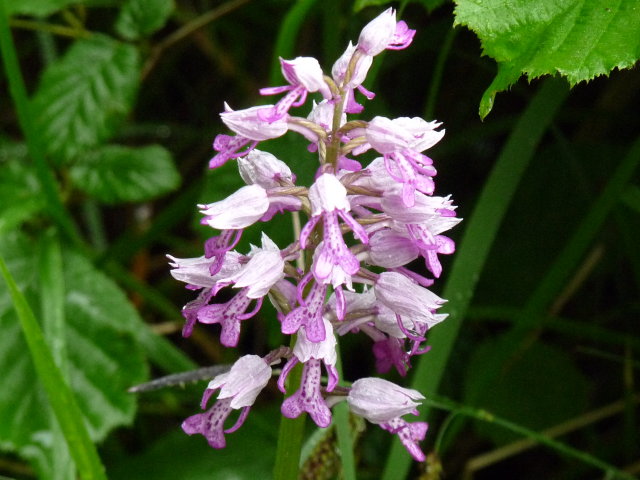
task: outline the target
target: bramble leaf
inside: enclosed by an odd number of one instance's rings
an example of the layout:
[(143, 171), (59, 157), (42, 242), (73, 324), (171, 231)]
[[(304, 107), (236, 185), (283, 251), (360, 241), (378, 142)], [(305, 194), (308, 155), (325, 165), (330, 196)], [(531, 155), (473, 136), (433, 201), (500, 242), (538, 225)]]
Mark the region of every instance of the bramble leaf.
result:
[(0, 235), (12, 230), (45, 208), (43, 197), (39, 193), (39, 185), (34, 170), (28, 162), (27, 157), (27, 147), (21, 143), (15, 143), (0, 137), (0, 168), (3, 172), (0, 176)]
[(33, 114), (47, 150), (59, 163), (71, 160), (80, 153), (103, 142), (113, 136), (132, 107), (138, 86), (140, 67), (138, 51), (134, 46), (125, 44), (103, 35), (94, 35), (88, 39), (76, 41), (60, 60), (53, 63), (44, 73), (33, 101)]
[(115, 28), (118, 33), (123, 37), (129, 40), (135, 40), (150, 35), (164, 26), (175, 7), (173, 0), (128, 0), (123, 6), (116, 21)]
[(87, 154), (76, 164), (70, 170), (71, 176), (77, 186), (100, 201), (107, 203), (130, 202), (145, 201), (175, 189), (179, 185), (180, 177), (174, 165), (171, 153), (163, 147), (156, 145), (134, 148), (116, 145), (108, 145)]
[[(122, 291), (83, 257), (73, 252), (67, 252), (64, 257), (66, 332), (67, 380), (85, 417), (88, 430), (93, 441), (103, 440), (108, 432), (117, 426), (131, 423), (135, 412), (135, 400), (125, 389), (146, 379), (145, 361), (140, 347), (134, 339), (135, 326), (141, 322), (135, 310), (128, 302)], [(49, 408), (35, 372), (19, 323), (16, 319), (8, 294), (0, 289), (0, 328), (3, 333), (0, 339), (0, 369), (3, 373), (3, 387), (0, 391), (0, 418), (7, 420), (0, 423), (0, 444), (6, 450), (21, 451), (30, 445), (42, 448), (42, 436), (49, 428)], [(8, 260), (8, 267), (32, 305), (36, 305), (40, 282), (34, 252), (39, 248), (22, 235), (14, 233), (0, 237), (0, 253)]]
[(455, 24), (467, 26), (477, 34), (482, 44), (483, 52), (498, 61), (498, 72), (495, 79), (485, 92), (481, 101), (480, 114), (483, 118), (491, 111), (495, 94), (506, 89), (524, 74), (529, 80), (548, 74), (565, 76), (571, 85), (602, 75), (606, 75), (615, 68), (630, 68), (640, 57), (640, 10), (636, 0), (620, 0), (616, 2), (605, 0), (542, 0), (533, 2), (526, 0), (456, 0)]

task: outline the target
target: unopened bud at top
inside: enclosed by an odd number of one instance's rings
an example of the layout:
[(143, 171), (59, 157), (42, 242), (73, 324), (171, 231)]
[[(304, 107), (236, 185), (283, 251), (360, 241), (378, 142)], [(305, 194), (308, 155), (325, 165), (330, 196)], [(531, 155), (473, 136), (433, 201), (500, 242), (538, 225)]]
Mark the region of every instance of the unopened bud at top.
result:
[(389, 8), (365, 26), (361, 32), (358, 42), (358, 49), (368, 55), (376, 56), (388, 47), (394, 36), (396, 29), (396, 13), (393, 8)]

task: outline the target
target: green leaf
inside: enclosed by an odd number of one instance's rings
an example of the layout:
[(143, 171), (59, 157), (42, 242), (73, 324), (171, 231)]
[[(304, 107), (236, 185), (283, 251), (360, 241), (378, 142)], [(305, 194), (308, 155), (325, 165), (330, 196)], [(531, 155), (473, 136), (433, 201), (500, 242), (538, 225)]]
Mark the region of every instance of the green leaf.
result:
[[(583, 412), (587, 405), (588, 381), (574, 365), (570, 358), (561, 350), (539, 342), (523, 352), (517, 353), (507, 367), (503, 365), (504, 353), (513, 350), (509, 337), (502, 337), (501, 339), (488, 341), (478, 346), (468, 363), (464, 392), (464, 403), (481, 407), (521, 425), (534, 430), (542, 430), (564, 421)], [(499, 445), (517, 439), (518, 435), (488, 423), (477, 422), (476, 429)], [(493, 379), (488, 386), (485, 379), (488, 375)], [(502, 372), (496, 375), (496, 371)]]
[[(56, 365), (44, 338), (43, 333), (24, 295), (18, 287), (1, 254), (0, 255), (0, 271), (9, 290), (13, 309), (17, 315), (18, 321), (13, 320), (9, 326), (22, 331), (18, 341), (13, 341), (10, 347), (21, 346), (25, 339), (28, 349), (23, 348), (19, 356), (28, 360), (29, 367), (35, 367), (38, 381), (31, 375), (18, 379), (14, 376), (15, 370), (9, 373), (5, 388), (8, 393), (3, 395), (1, 406), (7, 411), (3, 412), (3, 429), (8, 424), (15, 427), (15, 420), (26, 418), (20, 415), (28, 412), (23, 406), (31, 405), (20, 393), (12, 388), (12, 384), (29, 385), (34, 393), (29, 399), (39, 398), (39, 387), (44, 386), (48, 403), (44, 402), (37, 411), (31, 412), (35, 417), (28, 416), (28, 420), (49, 415), (53, 411), (63, 433), (81, 477), (87, 480), (106, 480), (105, 472), (95, 447), (91, 441), (74, 393), (65, 380), (63, 375)], [(39, 432), (32, 432), (31, 440), (17, 448), (36, 443), (35, 438)], [(12, 444), (13, 438), (5, 441), (4, 434), (0, 439), (4, 448)], [(9, 436), (22, 433), (26, 432), (13, 432), (10, 428)], [(9, 367), (13, 367), (16, 363), (10, 362)], [(3, 328), (3, 333), (7, 332), (9, 328)], [(69, 464), (63, 458), (63, 463)]]
[(523, 74), (532, 79), (548, 74), (565, 76), (572, 85), (608, 73), (615, 68), (630, 68), (640, 57), (640, 10), (636, 0), (620, 0), (613, 2), (606, 0), (541, 0), (537, 1), (521, 0), (510, 1), (500, 0), (456, 0), (455, 24), (467, 26), (477, 34), (481, 41), (484, 53), (498, 61), (498, 74), (483, 96), (480, 113), (483, 118), (490, 112), (495, 94), (512, 84)]
[(24, 144), (11, 142), (1, 137), (0, 139), (0, 234), (11, 231), (43, 210), (45, 206), (38, 181), (33, 168), (27, 161), (27, 149)]
[(82, 3), (77, 0), (22, 0), (18, 1), (7, 1), (7, 14), (14, 14), (31, 15), (39, 17), (45, 17), (70, 5), (76, 3)]
[(51, 419), (51, 423), (48, 431), (39, 431), (32, 436), (32, 443), (20, 449), (19, 454), (30, 462), (37, 472), (39, 480), (66, 480), (78, 477), (73, 460), (70, 454), (69, 448), (62, 435), (61, 429), (53, 415), (50, 415)]
[(69, 161), (79, 154), (103, 142), (113, 136), (132, 107), (137, 89), (140, 72), (139, 53), (134, 46), (121, 43), (109, 37), (97, 34), (85, 40), (77, 40), (61, 59), (50, 65), (44, 73), (34, 98), (32, 108), (37, 127), (48, 152), (59, 162)]
[(160, 145), (154, 145), (138, 148), (133, 148), (115, 145), (107, 145), (85, 155), (71, 168), (70, 173), (76, 185), (88, 194), (105, 203), (135, 202), (148, 200), (173, 190), (179, 185), (180, 177), (176, 169), (170, 152)]
[(135, 40), (150, 35), (164, 26), (175, 7), (173, 0), (128, 0), (123, 6), (116, 21), (115, 28), (118, 33), (123, 37), (129, 40)]
[[(88, 260), (72, 251), (63, 255), (65, 295), (66, 368), (69, 373), (68, 382), (84, 415), (91, 439), (97, 441), (102, 440), (113, 427), (131, 423), (135, 410), (135, 398), (126, 392), (127, 388), (146, 379), (146, 364), (139, 346), (134, 340), (134, 327), (141, 321), (125, 296), (112, 281), (96, 270)], [(3, 387), (0, 391), (0, 417), (7, 420), (0, 423), (0, 445), (7, 449), (18, 450), (30, 445), (37, 445), (37, 432), (49, 431), (47, 404), (35, 376), (33, 365), (7, 295), (0, 288), (0, 330), (4, 333), (0, 338), (0, 369), (3, 373)], [(14, 233), (0, 238), (0, 255), (10, 260), (8, 267), (15, 278), (20, 279), (20, 287), (30, 299), (37, 299), (40, 281), (33, 252), (37, 247), (25, 237)]]

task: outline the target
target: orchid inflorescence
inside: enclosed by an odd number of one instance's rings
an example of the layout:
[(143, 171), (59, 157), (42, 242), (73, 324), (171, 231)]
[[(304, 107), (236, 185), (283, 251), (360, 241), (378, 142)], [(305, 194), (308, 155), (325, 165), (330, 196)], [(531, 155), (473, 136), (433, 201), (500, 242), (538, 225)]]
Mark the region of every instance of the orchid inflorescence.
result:
[[(416, 413), (422, 394), (379, 378), (360, 378), (347, 387), (338, 387), (336, 337), (360, 332), (370, 337), (378, 371), (385, 374), (393, 367), (404, 377), (412, 357), (429, 350), (424, 346), (426, 331), (447, 317), (436, 312), (445, 301), (427, 289), (442, 272), (438, 255), (454, 253), (454, 241), (441, 234), (460, 222), (449, 197), (433, 196), (436, 171), (430, 158), (421, 153), (438, 142), (444, 134), (439, 122), (413, 118), (358, 120), (347, 121), (347, 114), (361, 113), (364, 107), (356, 102), (356, 91), (371, 100), (375, 95), (361, 86), (375, 57), (384, 50), (407, 48), (416, 32), (397, 19), (394, 9), (388, 9), (364, 27), (355, 46), (350, 44), (333, 66), (331, 78), (324, 74), (316, 58), (304, 57), (281, 61), (282, 72), (289, 85), (262, 89), (262, 95), (285, 94), (277, 103), (234, 111), (227, 104), (220, 118), (235, 135), (218, 135), (213, 143), (216, 154), (209, 163), (213, 169), (235, 158), (246, 185), (222, 201), (200, 206), (203, 223), (221, 232), (205, 242), (203, 257), (187, 259), (171, 258), (172, 275), (200, 294), (181, 311), (186, 320), (182, 334), (189, 337), (196, 322), (221, 325), (220, 342), (227, 347), (237, 346), (242, 322), (256, 315), (266, 296), (276, 309), (282, 333), (295, 336), (292, 348), (281, 347), (263, 356), (245, 355), (209, 383), (201, 403), (204, 410), (214, 392), (219, 389), (216, 403), (207, 411), (187, 418), (182, 426), (187, 434), (202, 433), (213, 448), (225, 447), (225, 435), (240, 428), (256, 398), (272, 377), (272, 367), (285, 360), (276, 385), (285, 394), (287, 376), (296, 365), (303, 364), (299, 389), (283, 401), (281, 413), (291, 419), (306, 412), (320, 428), (331, 425), (331, 407), (345, 398), (352, 412), (398, 436), (411, 455), (420, 462), (426, 458), (417, 443), (424, 439), (428, 424), (421, 422), (408, 423), (402, 416)], [(282, 136), (289, 131), (300, 133), (310, 142), (308, 150), (317, 153), (320, 164), (313, 184), (308, 188), (296, 184), (296, 176), (284, 161), (256, 148), (259, 142)], [(304, 213), (308, 219), (292, 244), (282, 249), (263, 233), (260, 247), (253, 246), (246, 256), (234, 250), (245, 228), (286, 211)], [(311, 92), (323, 96), (306, 118), (290, 115), (291, 108), (303, 106)], [(421, 256), (433, 278), (426, 278), (405, 266)], [(380, 155), (365, 168), (354, 158), (371, 148)], [(226, 286), (238, 290), (226, 303), (214, 303), (217, 294)], [(233, 410), (241, 411), (235, 426), (225, 429), (224, 423)], [(349, 230), (357, 242), (349, 246), (343, 237)], [(322, 364), (328, 376), (323, 386)]]

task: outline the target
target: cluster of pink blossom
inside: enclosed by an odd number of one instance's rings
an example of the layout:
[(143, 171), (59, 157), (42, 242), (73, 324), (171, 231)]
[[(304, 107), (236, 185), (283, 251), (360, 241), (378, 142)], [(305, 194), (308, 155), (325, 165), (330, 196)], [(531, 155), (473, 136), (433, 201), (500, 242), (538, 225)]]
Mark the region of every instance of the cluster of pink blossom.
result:
[[(214, 448), (225, 447), (224, 434), (239, 429), (255, 399), (272, 376), (272, 366), (285, 361), (276, 384), (284, 394), (286, 377), (297, 364), (302, 364), (302, 378), (296, 392), (285, 399), (280, 410), (285, 417), (294, 418), (306, 412), (320, 428), (330, 426), (332, 405), (346, 398), (352, 412), (398, 436), (415, 460), (425, 460), (418, 443), (425, 437), (427, 426), (424, 422), (408, 423), (402, 415), (415, 414), (422, 394), (378, 378), (361, 378), (348, 387), (337, 387), (336, 336), (360, 332), (370, 337), (378, 371), (384, 373), (393, 368), (405, 376), (412, 356), (426, 352), (425, 333), (447, 316), (436, 312), (445, 301), (427, 289), (442, 272), (438, 255), (454, 253), (454, 242), (441, 234), (460, 222), (449, 197), (433, 196), (435, 171), (430, 158), (421, 153), (444, 137), (439, 123), (416, 118), (348, 120), (346, 115), (364, 110), (356, 101), (356, 90), (370, 100), (375, 95), (361, 86), (375, 56), (387, 49), (403, 49), (410, 44), (415, 33), (389, 8), (363, 28), (356, 45), (351, 44), (333, 66), (331, 78), (324, 74), (316, 58), (306, 57), (280, 61), (287, 86), (261, 89), (263, 95), (285, 94), (277, 103), (235, 111), (226, 106), (220, 118), (235, 135), (217, 135), (214, 144), (215, 154), (209, 165), (214, 168), (236, 158), (241, 178), (248, 184), (222, 201), (200, 206), (203, 223), (221, 232), (205, 242), (203, 257), (188, 259), (171, 258), (174, 277), (201, 293), (184, 307), (184, 335), (189, 336), (196, 322), (221, 325), (220, 342), (229, 348), (238, 345), (241, 323), (257, 314), (266, 296), (277, 310), (282, 334), (295, 335), (294, 347), (282, 347), (263, 356), (245, 355), (235, 362), (229, 371), (212, 379), (201, 402), (204, 410), (213, 392), (219, 390), (216, 403), (206, 412), (189, 417), (182, 425), (187, 434), (202, 433)], [(319, 167), (313, 184), (309, 187), (297, 185), (295, 176), (287, 164), (269, 153), (256, 149), (258, 142), (282, 136), (289, 130), (301, 134), (310, 142), (309, 152), (317, 152)], [(233, 250), (246, 227), (286, 211), (302, 212), (308, 220), (293, 243), (282, 249), (263, 233), (261, 246), (244, 255)], [(306, 118), (291, 115), (291, 108), (303, 106), (310, 92), (323, 96)], [(405, 266), (421, 256), (433, 278), (423, 277)], [(365, 168), (354, 158), (370, 149), (381, 154)], [(228, 302), (214, 303), (217, 293), (226, 286), (238, 291)], [(234, 427), (223, 427), (232, 410), (242, 410)], [(355, 241), (347, 242), (344, 237), (350, 231)], [(323, 364), (327, 375), (325, 385), (322, 376)]]

